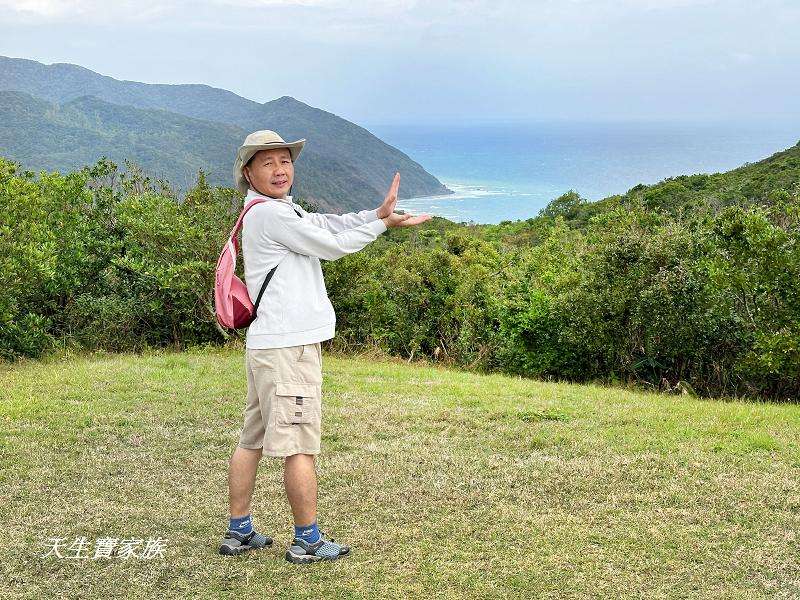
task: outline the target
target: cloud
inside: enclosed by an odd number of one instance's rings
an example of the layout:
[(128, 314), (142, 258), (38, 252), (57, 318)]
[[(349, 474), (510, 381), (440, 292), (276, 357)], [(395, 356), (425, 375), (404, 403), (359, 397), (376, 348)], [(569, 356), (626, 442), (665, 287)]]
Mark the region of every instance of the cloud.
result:
[[(736, 114), (754, 106), (793, 106), (796, 113), (797, 71), (800, 66), (800, 4), (792, 0), (464, 0), (73, 0), (0, 0), (0, 54), (23, 56), (47, 62), (73, 62), (119, 78), (159, 82), (201, 82), (224, 87), (261, 101), (287, 94), (351, 116), (446, 114), (450, 117), (488, 113), (545, 116), (619, 114), (663, 116), (687, 111)], [(290, 65), (277, 64), (263, 49), (276, 46), (292, 48)], [(776, 80), (789, 89), (775, 96)], [(232, 64), (248, 71), (246, 78)]]
[(50, 0), (0, 0), (0, 7), (10, 12), (14, 12), (24, 14), (36, 15), (44, 17), (55, 17), (64, 13), (67, 8), (66, 3)]
[(75, 21), (88, 19), (93, 22), (145, 21), (164, 16), (189, 17), (196, 12), (206, 13), (228, 9), (276, 10), (287, 9), (335, 9), (343, 15), (358, 15), (383, 14), (411, 9), (417, 4), (417, 0), (374, 0), (362, 3), (344, 0), (207, 0), (203, 2), (192, 2), (188, 0), (159, 1), (153, 0), (117, 0), (113, 2), (98, 0), (0, 0), (0, 9), (12, 16), (26, 20), (36, 19), (50, 21)]
[[(62, 0), (0, 0), (0, 11), (24, 23), (61, 22), (106, 22), (117, 23), (121, 20), (132, 22), (148, 21), (169, 13), (171, 7), (166, 3), (147, 1), (118, 0), (113, 2), (106, 2), (99, 0), (81, 0), (66, 2)], [(184, 2), (176, 2), (172, 4), (176, 8)]]

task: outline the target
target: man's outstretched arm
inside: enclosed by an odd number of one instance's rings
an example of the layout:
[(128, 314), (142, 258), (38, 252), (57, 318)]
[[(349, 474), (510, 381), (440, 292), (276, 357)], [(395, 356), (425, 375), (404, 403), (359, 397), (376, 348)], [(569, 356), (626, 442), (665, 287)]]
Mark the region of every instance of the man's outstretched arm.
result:
[(335, 234), (343, 232), (386, 217), (393, 213), (396, 205), (400, 179), (400, 173), (396, 172), (389, 190), (381, 206), (375, 209), (348, 213), (341, 215), (326, 213), (309, 213), (298, 205), (303, 214), (310, 222)]
[(308, 218), (302, 218), (289, 208), (288, 204), (283, 204), (270, 211), (262, 211), (255, 214), (257, 220), (255, 224), (256, 228), (262, 230), (268, 239), (276, 242), (297, 253), (326, 260), (335, 260), (341, 257), (358, 251), (371, 242), (387, 229), (387, 225), (381, 218), (335, 233), (323, 227), (319, 227)]
[(346, 230), (355, 228), (378, 219), (378, 209), (365, 210), (347, 213), (340, 215), (328, 213), (315, 213), (306, 211), (302, 206), (296, 205), (299, 210), (303, 213), (304, 217), (308, 219), (317, 226), (326, 229), (335, 234)]

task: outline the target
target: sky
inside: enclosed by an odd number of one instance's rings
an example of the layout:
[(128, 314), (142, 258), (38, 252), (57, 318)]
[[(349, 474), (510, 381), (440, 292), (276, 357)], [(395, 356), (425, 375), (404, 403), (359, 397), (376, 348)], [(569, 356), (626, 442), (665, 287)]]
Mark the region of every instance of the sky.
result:
[(208, 1), (0, 0), (0, 55), (77, 64), (111, 77), (153, 83), (205, 83), (262, 102), (288, 95), (358, 123), (450, 123), (474, 121), (737, 120), (800, 120), (800, 0), (430, 0), (212, 0)]

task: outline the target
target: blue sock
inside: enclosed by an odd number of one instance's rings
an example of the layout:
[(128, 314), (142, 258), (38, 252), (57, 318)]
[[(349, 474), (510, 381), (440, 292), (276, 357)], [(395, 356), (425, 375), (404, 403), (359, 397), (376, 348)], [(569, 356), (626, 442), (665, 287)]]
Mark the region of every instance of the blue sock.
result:
[(299, 526), (295, 525), (295, 537), (300, 538), (309, 543), (316, 543), (320, 539), (320, 535), (316, 521), (311, 524), (306, 526)]
[(237, 532), (245, 535), (250, 533), (253, 529), (251, 516), (249, 513), (246, 517), (230, 518), (229, 530)]

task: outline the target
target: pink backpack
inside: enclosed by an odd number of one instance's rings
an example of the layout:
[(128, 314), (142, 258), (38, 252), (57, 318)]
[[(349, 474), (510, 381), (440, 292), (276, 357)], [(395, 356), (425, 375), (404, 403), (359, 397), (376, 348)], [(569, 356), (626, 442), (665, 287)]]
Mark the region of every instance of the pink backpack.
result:
[(224, 327), (235, 329), (247, 327), (257, 317), (257, 309), (267, 285), (278, 266), (277, 265), (267, 274), (259, 292), (255, 305), (251, 302), (246, 285), (235, 274), (236, 262), (239, 249), (238, 237), (245, 214), (255, 205), (267, 201), (262, 198), (255, 198), (245, 206), (236, 223), (220, 255), (216, 266), (215, 283), (215, 307), (217, 320)]

